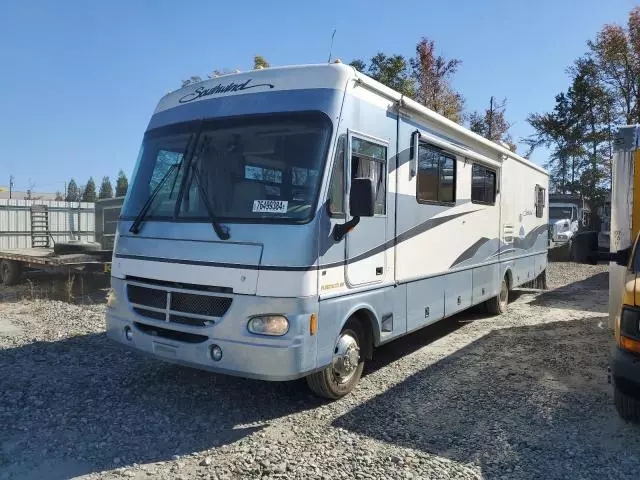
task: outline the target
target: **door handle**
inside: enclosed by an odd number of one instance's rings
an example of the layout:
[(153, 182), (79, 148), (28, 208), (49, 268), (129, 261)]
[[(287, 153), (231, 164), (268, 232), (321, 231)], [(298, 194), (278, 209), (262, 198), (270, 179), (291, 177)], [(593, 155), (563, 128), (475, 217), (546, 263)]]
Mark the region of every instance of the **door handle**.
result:
[(377, 267), (376, 270), (376, 275), (382, 275), (383, 273), (383, 267)]

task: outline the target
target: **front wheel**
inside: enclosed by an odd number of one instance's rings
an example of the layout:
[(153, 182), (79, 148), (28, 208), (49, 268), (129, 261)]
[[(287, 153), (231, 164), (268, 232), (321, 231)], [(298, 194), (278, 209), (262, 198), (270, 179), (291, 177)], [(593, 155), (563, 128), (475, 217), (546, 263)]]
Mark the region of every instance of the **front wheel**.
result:
[(342, 330), (336, 343), (331, 364), (323, 370), (314, 373), (306, 377), (307, 384), (314, 394), (321, 397), (333, 400), (339, 399), (352, 391), (360, 380), (364, 365), (361, 352), (365, 335), (359, 322), (354, 319), (350, 319)]
[(622, 419), (634, 423), (640, 423), (640, 399), (630, 395), (620, 389), (620, 387), (614, 380), (614, 401), (617, 412)]

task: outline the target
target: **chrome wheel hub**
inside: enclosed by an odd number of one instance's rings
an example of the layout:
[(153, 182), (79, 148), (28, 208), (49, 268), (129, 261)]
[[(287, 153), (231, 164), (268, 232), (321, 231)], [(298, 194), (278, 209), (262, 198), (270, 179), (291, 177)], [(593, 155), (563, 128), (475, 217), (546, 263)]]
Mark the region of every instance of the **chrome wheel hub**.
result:
[(344, 332), (339, 338), (334, 351), (334, 355), (332, 361), (332, 371), (334, 376), (338, 383), (345, 383), (349, 381), (357, 368), (360, 361), (360, 350), (356, 338), (349, 332)]

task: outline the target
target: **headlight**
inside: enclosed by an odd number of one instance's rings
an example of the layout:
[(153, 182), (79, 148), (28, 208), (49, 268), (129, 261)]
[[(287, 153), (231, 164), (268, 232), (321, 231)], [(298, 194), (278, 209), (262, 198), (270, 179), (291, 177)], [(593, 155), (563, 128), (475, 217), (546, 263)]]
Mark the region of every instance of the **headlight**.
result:
[(109, 308), (113, 308), (117, 302), (117, 298), (115, 292), (113, 288), (110, 288), (107, 297), (107, 307)]
[(289, 329), (289, 323), (287, 317), (280, 315), (267, 315), (263, 316), (257, 316), (250, 319), (247, 326), (249, 332), (262, 335), (281, 336), (286, 334)]

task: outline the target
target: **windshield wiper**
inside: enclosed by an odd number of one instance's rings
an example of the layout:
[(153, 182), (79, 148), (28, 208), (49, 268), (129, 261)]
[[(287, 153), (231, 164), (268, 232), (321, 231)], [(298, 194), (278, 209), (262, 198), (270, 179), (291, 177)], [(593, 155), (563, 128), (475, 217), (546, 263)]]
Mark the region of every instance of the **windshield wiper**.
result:
[(138, 234), (140, 230), (140, 227), (146, 216), (154, 200), (163, 186), (174, 170), (178, 169), (182, 166), (183, 160), (182, 158), (180, 162), (172, 164), (153, 191), (134, 220), (129, 230), (132, 234)]
[(200, 181), (200, 173), (195, 161), (192, 161), (193, 176), (195, 179), (198, 190), (202, 198), (211, 224), (218, 237), (222, 240), (226, 240), (230, 238), (230, 234), (227, 228), (223, 228), (216, 217), (213, 213), (213, 210), (209, 201), (207, 193)]

